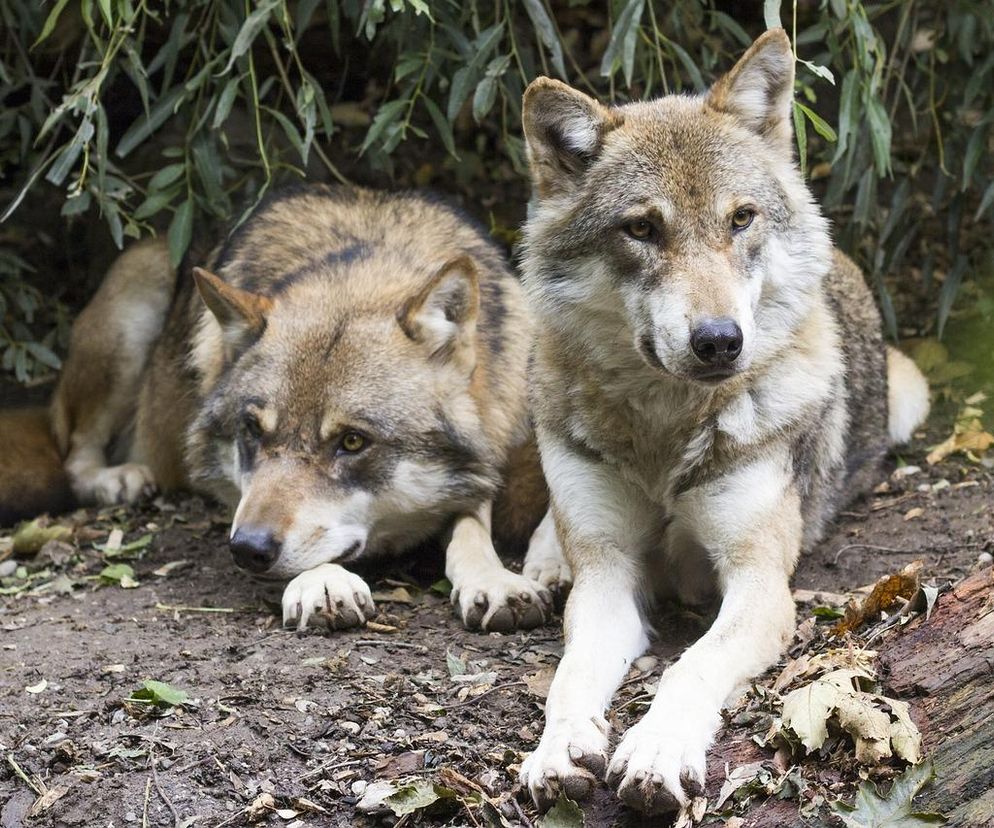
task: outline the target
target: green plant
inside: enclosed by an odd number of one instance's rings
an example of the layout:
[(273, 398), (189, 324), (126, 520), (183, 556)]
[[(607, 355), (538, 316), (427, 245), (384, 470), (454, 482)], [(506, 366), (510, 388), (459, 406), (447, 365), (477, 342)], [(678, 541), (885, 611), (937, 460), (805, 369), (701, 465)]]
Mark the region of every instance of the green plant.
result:
[[(994, 21), (988, 0), (955, 0), (944, 5), (920, 0), (827, 0), (790, 4), (767, 0), (764, 17), (734, 18), (718, 0), (612, 0), (605, 4), (582, 0), (84, 0), (5, 0), (0, 48), (0, 172), (11, 191), (4, 220), (44, 182), (62, 188), (64, 217), (99, 211), (116, 246), (157, 229), (166, 231), (173, 260), (179, 262), (200, 221), (242, 218), (275, 183), (306, 176), (422, 182), (419, 159), (480, 202), (497, 186), (521, 195), (525, 163), (519, 120), (522, 89), (536, 74), (551, 74), (604, 98), (618, 101), (703, 88), (770, 22), (783, 18), (799, 59), (795, 119), (802, 165), (823, 194), (840, 243), (874, 278), (890, 333), (899, 333), (892, 287), (930, 292), (938, 309), (933, 323), (941, 334), (960, 285), (978, 256), (970, 243), (973, 222), (989, 218), (994, 202), (991, 125), (994, 120)], [(942, 223), (947, 248), (938, 254), (923, 253), (911, 271), (921, 233)]]
[(65, 307), (60, 303), (45, 300), (41, 292), (27, 281), (25, 274), (32, 272), (30, 267), (22, 258), (0, 246), (0, 369), (12, 373), (19, 382), (27, 382), (59, 368), (62, 364), (55, 352), (66, 344), (68, 336), (68, 317)]

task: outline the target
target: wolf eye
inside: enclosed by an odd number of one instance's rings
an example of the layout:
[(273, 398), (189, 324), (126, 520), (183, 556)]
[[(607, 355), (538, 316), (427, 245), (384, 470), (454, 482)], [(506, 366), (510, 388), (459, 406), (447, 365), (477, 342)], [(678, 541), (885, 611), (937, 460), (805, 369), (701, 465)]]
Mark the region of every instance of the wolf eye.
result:
[(366, 445), (366, 438), (360, 433), (353, 431), (348, 431), (343, 435), (341, 443), (341, 449), (347, 453), (356, 453), (362, 450)]
[(736, 210), (732, 216), (732, 225), (733, 231), (745, 229), (752, 223), (756, 212), (751, 209), (743, 207)]
[(651, 222), (645, 219), (641, 219), (627, 223), (624, 227), (625, 232), (634, 239), (641, 241), (649, 241), (654, 235), (655, 229)]

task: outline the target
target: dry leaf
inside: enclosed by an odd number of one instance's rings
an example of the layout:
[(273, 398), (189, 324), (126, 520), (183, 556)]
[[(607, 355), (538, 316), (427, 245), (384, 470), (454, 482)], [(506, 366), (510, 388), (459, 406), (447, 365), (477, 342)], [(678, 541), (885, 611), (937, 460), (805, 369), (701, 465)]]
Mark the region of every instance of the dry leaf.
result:
[(840, 637), (847, 632), (851, 632), (867, 622), (878, 620), (881, 613), (891, 608), (900, 601), (908, 601), (918, 590), (923, 561), (919, 560), (909, 564), (899, 573), (883, 577), (876, 582), (869, 594), (859, 603), (850, 600), (845, 612), (845, 616), (832, 630), (832, 634)]
[(787, 695), (783, 703), (783, 724), (795, 733), (808, 752), (821, 748), (829, 734), (828, 725), (832, 720), (853, 739), (856, 758), (863, 765), (874, 766), (894, 754), (911, 763), (920, 760), (921, 736), (910, 717), (907, 703), (861, 689), (860, 683), (870, 677), (860, 670), (836, 670)]
[(523, 679), (529, 693), (541, 699), (547, 698), (555, 672), (555, 667), (545, 667), (531, 674), (524, 676)]

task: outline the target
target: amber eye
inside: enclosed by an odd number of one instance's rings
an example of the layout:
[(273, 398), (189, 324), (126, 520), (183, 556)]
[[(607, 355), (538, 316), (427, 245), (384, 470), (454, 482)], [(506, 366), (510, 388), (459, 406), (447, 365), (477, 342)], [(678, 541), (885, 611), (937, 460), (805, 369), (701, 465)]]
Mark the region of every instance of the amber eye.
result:
[(733, 230), (741, 230), (747, 228), (753, 221), (755, 213), (752, 209), (743, 207), (736, 210), (732, 216), (732, 226)]
[(341, 446), (342, 450), (348, 453), (356, 453), (362, 450), (366, 445), (366, 438), (360, 433), (354, 431), (350, 431), (345, 433), (342, 439)]
[(625, 232), (634, 239), (641, 241), (646, 241), (651, 239), (654, 234), (654, 228), (651, 222), (645, 219), (641, 219), (629, 223), (624, 226)]

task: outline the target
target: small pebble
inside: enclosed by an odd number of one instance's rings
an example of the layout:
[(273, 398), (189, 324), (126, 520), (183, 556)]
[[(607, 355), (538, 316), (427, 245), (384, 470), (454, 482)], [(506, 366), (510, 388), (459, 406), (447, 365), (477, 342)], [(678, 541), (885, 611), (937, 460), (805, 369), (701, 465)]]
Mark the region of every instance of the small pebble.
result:
[(0, 577), (8, 577), (13, 575), (17, 568), (17, 564), (12, 558), (4, 561), (0, 562)]
[(979, 554), (977, 560), (978, 565), (985, 566), (989, 565), (994, 563), (994, 556), (991, 552), (984, 551)]
[(636, 659), (633, 666), (641, 672), (646, 673), (652, 671), (658, 665), (658, 660), (655, 656), (647, 655)]

